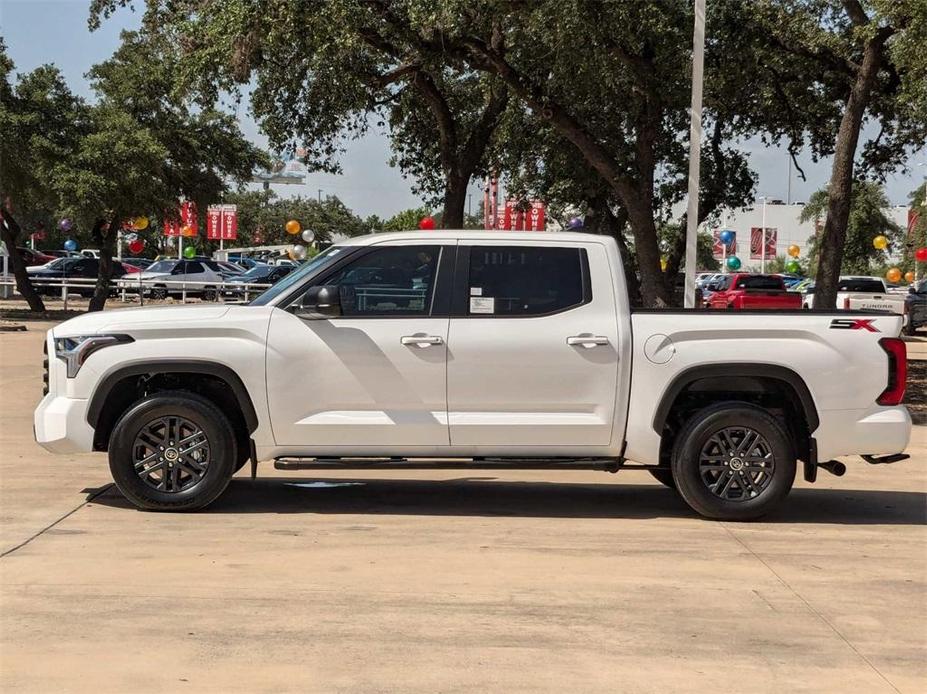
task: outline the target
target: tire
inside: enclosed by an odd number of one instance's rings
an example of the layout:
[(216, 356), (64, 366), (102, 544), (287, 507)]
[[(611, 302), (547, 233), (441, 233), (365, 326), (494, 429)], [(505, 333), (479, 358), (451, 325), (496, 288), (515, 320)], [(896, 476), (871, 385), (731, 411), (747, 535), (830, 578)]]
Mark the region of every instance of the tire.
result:
[[(792, 441), (781, 423), (761, 408), (742, 402), (724, 402), (707, 408), (695, 414), (685, 425), (675, 443), (672, 458), (673, 478), (682, 497), (693, 510), (708, 519), (746, 521), (761, 517), (780, 504), (790, 491), (795, 478), (796, 460)], [(746, 443), (746, 449), (737, 450)]]
[(159, 300), (163, 300), (167, 298), (168, 294), (166, 287), (153, 287), (150, 292), (152, 299)]
[(677, 489), (677, 486), (673, 477), (671, 468), (667, 467), (662, 467), (649, 470), (651, 476), (663, 485), (671, 489)]
[(203, 295), (204, 301), (210, 302), (214, 302), (218, 300), (218, 291), (214, 288), (206, 288)]
[[(183, 391), (166, 391), (138, 401), (118, 421), (111, 436), (109, 448), (109, 464), (116, 485), (131, 503), (142, 510), (183, 511), (203, 508), (216, 499), (227, 488), (239, 455), (232, 426), (227, 418), (212, 402), (194, 393)], [(192, 440), (185, 455), (179, 443), (183, 439)], [(144, 468), (146, 475), (135, 470), (142, 461), (148, 461)], [(162, 459), (159, 449), (166, 451)]]

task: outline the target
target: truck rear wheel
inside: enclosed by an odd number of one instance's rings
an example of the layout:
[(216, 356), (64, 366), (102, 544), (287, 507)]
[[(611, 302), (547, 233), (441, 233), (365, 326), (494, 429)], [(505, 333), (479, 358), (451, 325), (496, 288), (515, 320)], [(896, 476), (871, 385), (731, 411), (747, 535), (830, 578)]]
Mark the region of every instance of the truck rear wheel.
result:
[(200, 509), (214, 501), (225, 489), (231, 478), (239, 455), (231, 424), (224, 414), (210, 401), (196, 394), (184, 391), (167, 391), (139, 401), (124, 414), (114, 428), (109, 447), (109, 464), (115, 483), (128, 500), (140, 509), (174, 511)]
[(687, 422), (675, 443), (672, 460), (673, 476), (680, 494), (693, 510), (709, 519), (745, 521), (761, 517), (778, 505), (790, 491), (795, 477), (796, 461), (791, 439), (782, 425), (761, 408), (746, 403), (728, 402), (715, 405), (698, 412)]

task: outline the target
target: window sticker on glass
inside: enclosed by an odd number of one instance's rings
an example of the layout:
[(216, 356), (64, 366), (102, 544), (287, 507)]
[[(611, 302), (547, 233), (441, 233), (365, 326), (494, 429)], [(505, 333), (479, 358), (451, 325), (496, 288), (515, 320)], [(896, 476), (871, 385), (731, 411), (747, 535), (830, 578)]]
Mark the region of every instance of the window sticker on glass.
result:
[(470, 295), (473, 296), (482, 296), (482, 287), (471, 287), (470, 290)]
[(495, 313), (495, 299), (492, 297), (470, 297), (470, 314), (491, 314)]

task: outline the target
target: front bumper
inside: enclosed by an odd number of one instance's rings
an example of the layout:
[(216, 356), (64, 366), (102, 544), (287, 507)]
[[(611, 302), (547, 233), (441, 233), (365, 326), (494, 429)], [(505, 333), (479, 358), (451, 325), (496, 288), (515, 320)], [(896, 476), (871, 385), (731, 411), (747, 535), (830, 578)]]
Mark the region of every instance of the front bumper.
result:
[(34, 412), (34, 430), (37, 443), (47, 450), (56, 453), (76, 453), (91, 452), (93, 448), (94, 431), (87, 421), (87, 409), (89, 401), (85, 399), (76, 399), (50, 393), (45, 395)]

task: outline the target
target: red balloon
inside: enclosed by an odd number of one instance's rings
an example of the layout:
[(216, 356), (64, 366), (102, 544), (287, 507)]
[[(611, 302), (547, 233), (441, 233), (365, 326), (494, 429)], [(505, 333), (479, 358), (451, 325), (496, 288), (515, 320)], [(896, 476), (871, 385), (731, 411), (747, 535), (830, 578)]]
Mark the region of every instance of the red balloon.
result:
[(915, 252), (915, 257), (918, 262), (927, 262), (927, 247), (920, 247)]
[(424, 230), (433, 230), (435, 227), (435, 222), (433, 218), (428, 216), (421, 219), (419, 223), (419, 229)]
[(145, 246), (144, 241), (136, 239), (128, 244), (128, 247), (131, 253), (136, 254), (141, 253)]

